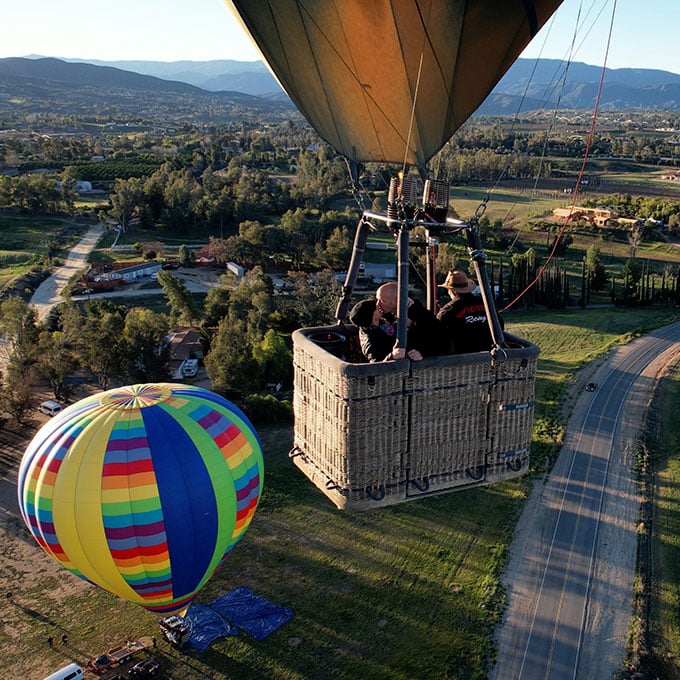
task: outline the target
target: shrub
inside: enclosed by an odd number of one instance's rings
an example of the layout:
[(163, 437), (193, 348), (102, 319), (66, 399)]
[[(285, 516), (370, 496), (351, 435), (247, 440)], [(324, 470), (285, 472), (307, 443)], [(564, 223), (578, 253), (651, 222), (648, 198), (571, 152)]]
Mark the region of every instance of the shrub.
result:
[(292, 423), (293, 417), (292, 404), (290, 400), (280, 400), (270, 394), (265, 396), (257, 394), (247, 396), (244, 405), (244, 410), (249, 419), (255, 424), (269, 424)]

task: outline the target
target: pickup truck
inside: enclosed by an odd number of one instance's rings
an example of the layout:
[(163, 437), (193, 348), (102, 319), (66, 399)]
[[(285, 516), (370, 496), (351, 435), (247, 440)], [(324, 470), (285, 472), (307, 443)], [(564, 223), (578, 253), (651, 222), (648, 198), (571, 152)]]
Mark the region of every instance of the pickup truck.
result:
[(167, 641), (175, 647), (182, 647), (184, 643), (184, 638), (189, 634), (189, 629), (183, 617), (176, 615), (172, 615), (159, 620), (159, 623), (163, 637)]
[(89, 659), (87, 663), (87, 668), (96, 673), (104, 671), (117, 665), (126, 663), (137, 653), (149, 647), (140, 641), (134, 641), (122, 646), (113, 647), (106, 652), (96, 657)]

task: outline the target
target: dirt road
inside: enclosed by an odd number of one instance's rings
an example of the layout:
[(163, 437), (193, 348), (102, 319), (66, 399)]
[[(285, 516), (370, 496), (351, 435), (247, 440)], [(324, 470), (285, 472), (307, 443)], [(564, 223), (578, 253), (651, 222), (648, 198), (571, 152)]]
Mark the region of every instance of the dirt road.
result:
[(73, 274), (79, 270), (85, 268), (87, 255), (92, 251), (103, 232), (102, 225), (98, 224), (91, 227), (80, 241), (70, 252), (64, 264), (57, 268), (55, 272), (40, 285), (31, 298), (30, 302), (35, 308), (39, 320), (44, 320), (53, 306), (63, 300), (61, 293)]

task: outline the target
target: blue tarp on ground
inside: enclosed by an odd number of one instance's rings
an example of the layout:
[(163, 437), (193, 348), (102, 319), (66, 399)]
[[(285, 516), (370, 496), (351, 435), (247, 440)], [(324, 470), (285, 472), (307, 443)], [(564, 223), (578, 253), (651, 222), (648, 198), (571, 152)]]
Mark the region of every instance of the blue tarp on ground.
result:
[(256, 639), (260, 641), (292, 617), (292, 611), (288, 608), (273, 604), (264, 598), (254, 594), (248, 587), (239, 587), (213, 600), (209, 605), (211, 609), (217, 612), (224, 618)]
[(232, 625), (221, 616), (206, 605), (200, 604), (192, 604), (189, 608), (184, 619), (186, 625), (189, 631), (189, 635), (185, 640), (185, 642), (201, 652), (205, 651), (214, 639), (232, 635), (237, 635), (238, 631), (236, 627)]

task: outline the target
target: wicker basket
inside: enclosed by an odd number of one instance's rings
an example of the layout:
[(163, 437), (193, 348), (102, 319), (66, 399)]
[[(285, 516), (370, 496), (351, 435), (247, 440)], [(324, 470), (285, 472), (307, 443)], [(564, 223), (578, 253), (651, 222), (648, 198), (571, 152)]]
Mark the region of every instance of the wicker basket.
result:
[(294, 385), (295, 436), (291, 459), (339, 509), (363, 509), (390, 505), (421, 497), (520, 476), (528, 470), (534, 401), (534, 384), (539, 349), (527, 341), (505, 334), (511, 349), (504, 350), (505, 355), (492, 363), (489, 353), (443, 356), (416, 362), (404, 360), (381, 363), (352, 363), (357, 357), (356, 328), (337, 326), (297, 330), (293, 335), (295, 380)]

